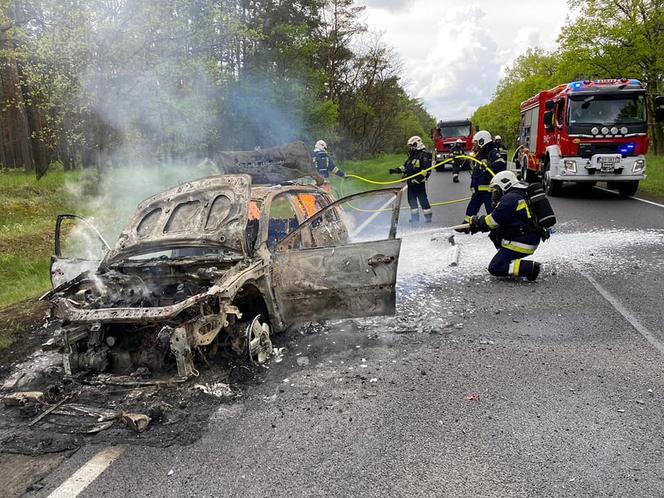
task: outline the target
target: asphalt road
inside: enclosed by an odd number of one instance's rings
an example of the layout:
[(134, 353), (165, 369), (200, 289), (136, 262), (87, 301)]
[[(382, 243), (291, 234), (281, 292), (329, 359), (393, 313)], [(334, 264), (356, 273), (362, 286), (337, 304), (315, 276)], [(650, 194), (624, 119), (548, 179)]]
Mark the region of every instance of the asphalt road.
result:
[[(662, 324), (664, 209), (595, 189), (583, 192), (571, 189), (552, 201), (560, 222), (556, 233), (534, 256), (545, 265), (540, 281), (533, 283), (494, 279), (485, 270), (494, 249), (484, 235), (458, 236), (461, 254), (459, 267), (447, 268), (448, 242), (425, 235), (407, 235), (401, 257), (397, 317), (333, 322), (278, 337), (277, 341), (288, 349), (282, 363), (271, 363), (264, 382), (249, 389), (239, 401), (221, 406), (211, 418), (206, 435), (191, 445), (160, 448), (126, 445), (118, 457), (80, 496), (605, 496), (664, 496), (664, 416), (661, 408), (664, 397), (664, 332)], [(33, 495), (45, 497), (104, 447), (88, 445), (41, 482), (45, 487)], [(432, 202), (466, 196), (470, 177), (464, 172), (461, 185), (452, 184), (450, 172), (434, 173), (429, 185)], [(434, 225), (441, 228), (462, 221), (465, 203), (434, 209)], [(413, 233), (404, 211), (402, 233)]]

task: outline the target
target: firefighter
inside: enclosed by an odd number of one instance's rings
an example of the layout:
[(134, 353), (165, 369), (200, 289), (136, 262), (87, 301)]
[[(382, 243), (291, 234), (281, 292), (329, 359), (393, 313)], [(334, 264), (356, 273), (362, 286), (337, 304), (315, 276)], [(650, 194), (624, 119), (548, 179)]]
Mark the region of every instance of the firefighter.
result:
[(432, 164), (432, 154), (427, 151), (422, 139), (418, 136), (413, 136), (408, 141), (409, 156), (402, 167), (390, 169), (389, 174), (401, 174), (406, 178), (421, 172), (417, 177), (407, 180), (407, 197), (411, 212), (410, 223), (416, 223), (420, 221), (418, 202), (421, 207), (426, 223), (432, 223), (432, 211), (426, 190), (426, 181), (431, 174), (430, 170), (423, 173), (424, 170), (428, 170)]
[(537, 226), (535, 216), (527, 200), (527, 186), (519, 182), (515, 174), (510, 171), (502, 171), (494, 176), (490, 182), (492, 201), (496, 208), (490, 213), (483, 217), (473, 216), (470, 221), (470, 233), (483, 232), (490, 232), (489, 237), (498, 250), (488, 266), (489, 272), (495, 276), (502, 276), (525, 277), (530, 281), (535, 281), (540, 272), (540, 263), (521, 259), (534, 253), (538, 246), (542, 236), (540, 230)]
[(494, 137), (494, 142), (500, 155), (507, 161), (507, 149), (503, 143), (502, 138), (499, 134)]
[(464, 222), (468, 223), (472, 217), (478, 213), (483, 204), (488, 215), (493, 209), (492, 205), (490, 188), (489, 186), (492, 176), (506, 169), (506, 162), (500, 155), (493, 141), (489, 132), (483, 130), (476, 133), (473, 137), (473, 149), (476, 159), (483, 162), (484, 166), (473, 163), (473, 169), (471, 175), (471, 187), (472, 195), (467, 207)]
[(454, 158), (452, 165), (453, 179), (454, 184), (459, 182), (459, 172), (464, 160), (460, 159), (457, 159), (458, 156), (465, 155), (465, 150), (462, 139), (457, 139), (454, 144), (450, 150), (450, 156)]
[(336, 165), (331, 156), (329, 155), (326, 142), (322, 140), (318, 140), (315, 145), (313, 153), (313, 162), (318, 176), (316, 179), (317, 185), (327, 185), (329, 188), (329, 178), (331, 173), (335, 174), (340, 177), (344, 177), (345, 173), (338, 167)]

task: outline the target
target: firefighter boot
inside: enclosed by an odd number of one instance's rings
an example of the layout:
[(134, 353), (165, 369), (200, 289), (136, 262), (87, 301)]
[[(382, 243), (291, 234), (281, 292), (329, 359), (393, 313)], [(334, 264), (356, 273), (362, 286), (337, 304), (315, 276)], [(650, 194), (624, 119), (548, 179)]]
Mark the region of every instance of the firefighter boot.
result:
[(520, 277), (526, 277), (528, 281), (535, 281), (539, 275), (541, 267), (540, 263), (526, 260), (522, 260), (520, 265), (518, 273)]
[(411, 209), (411, 214), (409, 222), (412, 223), (419, 223), (420, 219), (419, 214), (419, 210), (413, 209)]
[(454, 183), (458, 183), (459, 181), (459, 175), (458, 173), (454, 173), (453, 176), (453, 181)]
[(432, 210), (430, 209), (424, 209), (423, 211), (425, 223), (432, 223)]

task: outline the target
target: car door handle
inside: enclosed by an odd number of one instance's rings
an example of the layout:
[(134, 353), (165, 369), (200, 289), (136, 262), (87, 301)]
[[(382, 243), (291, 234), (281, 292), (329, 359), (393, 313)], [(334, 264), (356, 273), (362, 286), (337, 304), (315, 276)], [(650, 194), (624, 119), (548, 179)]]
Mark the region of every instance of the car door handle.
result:
[(379, 255), (381, 254), (369, 258), (368, 263), (371, 267), (374, 267), (383, 264), (387, 265), (394, 261), (395, 258), (392, 256)]

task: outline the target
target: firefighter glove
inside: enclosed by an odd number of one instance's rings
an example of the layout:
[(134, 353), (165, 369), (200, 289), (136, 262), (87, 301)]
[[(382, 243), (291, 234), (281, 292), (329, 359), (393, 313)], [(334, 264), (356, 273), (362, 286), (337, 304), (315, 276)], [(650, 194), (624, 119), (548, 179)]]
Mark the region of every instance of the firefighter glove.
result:
[(401, 169), (397, 168), (391, 168), (393, 169), (389, 169), (389, 173), (392, 174), (400, 174), (402, 173)]
[(481, 231), (480, 223), (480, 219), (476, 215), (471, 218), (470, 223), (469, 230), (471, 234), (474, 234), (480, 231)]
[(342, 178), (344, 178), (346, 176), (344, 172), (340, 170), (336, 172), (336, 175)]

